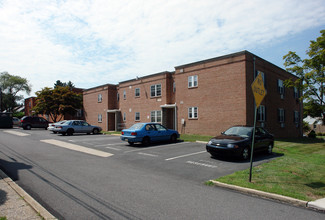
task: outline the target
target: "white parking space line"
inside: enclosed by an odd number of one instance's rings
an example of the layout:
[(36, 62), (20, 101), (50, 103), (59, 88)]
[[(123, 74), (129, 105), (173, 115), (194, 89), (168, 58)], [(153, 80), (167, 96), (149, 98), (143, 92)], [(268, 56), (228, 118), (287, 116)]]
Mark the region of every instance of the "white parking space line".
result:
[(203, 163), (192, 161), (187, 161), (186, 163), (200, 166), (212, 168), (217, 168), (219, 167), (214, 165)]
[(206, 151), (199, 151), (201, 152), (197, 152), (189, 154), (181, 155), (179, 156), (166, 159), (164, 160), (168, 161), (176, 159), (190, 156), (199, 154), (204, 153), (206, 153)]
[(151, 154), (140, 152), (137, 153), (140, 155), (141, 155), (153, 157), (158, 157), (158, 155)]
[(122, 150), (117, 148), (111, 147), (105, 147), (105, 148), (114, 150), (118, 151)]
[(20, 136), (28, 136), (31, 134), (27, 134), (22, 132), (13, 131), (11, 130), (8, 130), (4, 131), (4, 132), (15, 135)]
[(113, 154), (102, 151), (97, 150), (89, 148), (84, 147), (79, 145), (69, 143), (57, 140), (51, 139), (48, 139), (44, 140), (39, 140), (42, 142), (54, 145), (60, 147), (65, 148), (71, 150), (82, 152), (88, 154), (89, 154), (101, 157), (109, 157), (113, 155)]
[(150, 147), (133, 150), (123, 152), (126, 153), (141, 151), (148, 150), (159, 148), (167, 148), (173, 146), (175, 146), (187, 143), (188, 142), (182, 142), (180, 143), (173, 144), (167, 145), (162, 145), (154, 147)]

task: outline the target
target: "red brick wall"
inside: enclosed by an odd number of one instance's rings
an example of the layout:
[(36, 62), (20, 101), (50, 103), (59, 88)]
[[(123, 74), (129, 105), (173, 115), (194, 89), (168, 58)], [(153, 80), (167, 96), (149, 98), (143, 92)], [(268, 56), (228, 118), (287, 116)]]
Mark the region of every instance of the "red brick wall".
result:
[[(170, 101), (172, 100), (170, 91), (171, 73), (167, 72), (163, 72), (165, 73), (154, 74), (147, 77), (142, 77), (136, 80), (132, 80), (119, 83), (118, 90), (119, 96), (120, 98), (119, 103), (119, 107), (121, 111), (121, 117), (122, 121), (124, 113), (126, 114), (126, 120), (122, 122), (125, 123), (125, 127), (127, 128), (136, 123), (141, 122), (150, 122), (151, 119), (150, 116), (151, 111), (156, 111), (161, 110), (161, 105), (167, 104), (171, 104)], [(161, 96), (157, 97), (151, 97), (151, 93), (150, 89), (151, 85), (155, 85), (156, 84), (161, 84)], [(140, 97), (135, 97), (135, 89), (140, 87)], [(140, 112), (140, 121), (135, 121), (135, 112)], [(126, 99), (124, 99), (123, 94), (125, 90), (126, 95)]]
[[(116, 86), (114, 85), (109, 85), (109, 84), (86, 90), (84, 91), (83, 96), (83, 100), (85, 120), (89, 123), (93, 125), (101, 126), (103, 130), (108, 130), (107, 123), (107, 110), (112, 109), (117, 109), (116, 102)], [(102, 114), (102, 122), (98, 122), (98, 114)], [(101, 94), (102, 96), (102, 101), (98, 103), (98, 95)]]
[[(176, 97), (178, 109), (178, 130), (182, 133), (195, 134), (216, 135), (233, 125), (242, 124), (246, 124), (246, 101), (245, 97), (246, 93), (245, 80), (245, 67), (244, 56), (234, 57), (225, 60), (220, 60), (204, 63), (200, 63), (196, 65), (176, 68), (175, 80), (176, 84)], [(198, 88), (188, 88), (188, 76), (198, 75)], [(198, 119), (188, 119), (188, 107), (198, 107)], [(185, 121), (185, 126), (180, 123), (183, 118)]]

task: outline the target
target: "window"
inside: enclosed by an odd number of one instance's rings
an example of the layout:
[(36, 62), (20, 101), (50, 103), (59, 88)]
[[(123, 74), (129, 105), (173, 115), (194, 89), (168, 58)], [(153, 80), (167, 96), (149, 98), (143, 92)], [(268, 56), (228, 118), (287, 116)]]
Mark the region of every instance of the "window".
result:
[(126, 91), (123, 91), (123, 98), (126, 99)]
[(102, 102), (102, 94), (98, 94), (98, 103)]
[(102, 122), (102, 114), (98, 114), (98, 122)]
[(191, 88), (199, 86), (198, 85), (198, 76), (196, 75), (192, 76), (189, 76), (188, 79), (188, 88)]
[(278, 120), (280, 123), (284, 123), (285, 121), (285, 110), (281, 108), (279, 108), (278, 111)]
[(123, 121), (126, 121), (126, 113), (123, 113)]
[(161, 122), (161, 111), (151, 111), (151, 122)]
[(297, 87), (294, 87), (294, 98), (297, 99), (299, 98), (299, 91)]
[(135, 112), (135, 121), (140, 121), (140, 112)]
[(284, 83), (283, 85), (283, 80), (278, 79), (278, 91), (281, 96), (282, 100), (284, 98), (285, 90)]
[(299, 125), (300, 120), (298, 119), (300, 119), (299, 115), (299, 111), (294, 111), (294, 122), (296, 125), (297, 128)]
[(119, 93), (117, 93), (117, 101), (119, 101)]
[(167, 129), (163, 126), (159, 124), (156, 124), (155, 126), (158, 131), (166, 131)]
[(191, 119), (197, 119), (198, 117), (198, 107), (189, 107), (188, 110), (188, 118)]
[(173, 82), (173, 90), (174, 94), (176, 90), (176, 84), (177, 83)]
[(264, 105), (260, 105), (258, 109), (257, 110), (257, 120), (263, 122), (265, 121), (266, 117), (265, 118), (266, 114), (265, 107)]
[(151, 85), (150, 89), (151, 93), (151, 97), (157, 97), (161, 96), (161, 84), (157, 84), (155, 85)]
[(135, 88), (135, 97), (140, 97), (140, 88)]

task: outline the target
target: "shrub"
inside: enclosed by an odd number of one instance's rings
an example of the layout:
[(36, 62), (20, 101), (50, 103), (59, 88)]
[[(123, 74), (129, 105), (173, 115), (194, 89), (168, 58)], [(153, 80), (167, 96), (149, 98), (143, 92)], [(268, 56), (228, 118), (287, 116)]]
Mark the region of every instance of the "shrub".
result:
[(308, 137), (311, 138), (316, 138), (316, 134), (314, 130), (313, 130), (309, 132)]

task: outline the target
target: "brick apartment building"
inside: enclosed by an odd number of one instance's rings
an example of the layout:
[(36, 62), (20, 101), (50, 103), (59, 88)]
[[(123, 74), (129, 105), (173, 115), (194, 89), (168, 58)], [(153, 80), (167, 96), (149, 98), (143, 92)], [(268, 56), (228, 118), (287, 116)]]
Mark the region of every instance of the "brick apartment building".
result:
[(302, 104), (299, 100), (299, 91), (294, 88), (285, 88), (283, 84), (286, 79), (297, 79), (294, 75), (247, 51), (236, 53), (175, 67), (175, 72), (162, 72), (121, 82), (117, 85), (108, 84), (84, 90), (83, 98), (85, 117), (89, 123), (101, 126), (105, 130), (120, 130), (138, 122), (159, 122), (169, 128), (178, 130), (181, 134), (195, 134), (216, 135), (234, 125), (252, 125), (254, 121), (254, 100), (251, 85), (257, 74), (261, 73), (263, 78), (267, 94), (258, 110), (257, 125), (264, 127), (277, 137), (297, 137), (302, 135)]

